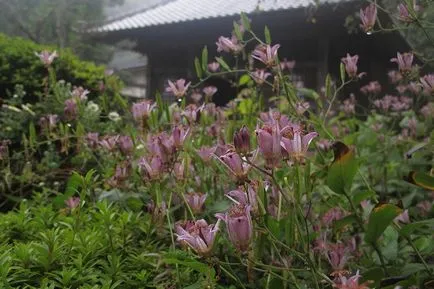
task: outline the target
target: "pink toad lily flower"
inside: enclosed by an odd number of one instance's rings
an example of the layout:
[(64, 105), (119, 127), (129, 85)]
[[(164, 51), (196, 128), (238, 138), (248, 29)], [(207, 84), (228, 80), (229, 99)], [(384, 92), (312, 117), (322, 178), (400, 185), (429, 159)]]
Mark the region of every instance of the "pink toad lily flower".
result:
[(373, 95), (380, 93), (382, 88), (378, 81), (372, 81), (368, 83), (370, 84), (364, 85), (366, 86), (361, 87), (360, 91), (364, 94), (366, 95), (369, 94), (375, 94)]
[(295, 104), (296, 113), (299, 115), (303, 115), (310, 107), (310, 106), (309, 102), (301, 101), (300, 101)]
[(65, 116), (68, 121), (74, 120), (77, 116), (78, 114), (78, 110), (77, 103), (72, 99), (68, 99), (63, 103), (65, 104), (64, 111)]
[(393, 58), (389, 61), (394, 62), (396, 62), (398, 65), (399, 69), (402, 73), (406, 73), (411, 72), (412, 69), (413, 59), (414, 58), (413, 53), (409, 52), (410, 53), (402, 53), (402, 54), (398, 52), (397, 54), (397, 58)]
[(45, 50), (39, 53), (35, 52), (35, 54), (41, 61), (46, 67), (49, 67), (55, 59), (56, 58), (58, 57), (57, 51), (55, 51), (51, 53), (49, 51)]
[(345, 65), (345, 69), (349, 77), (352, 78), (361, 77), (363, 74), (356, 75), (358, 70), (357, 64), (359, 56), (357, 55), (352, 56), (348, 53), (347, 52), (347, 56), (343, 58), (341, 58), (341, 60), (344, 64)]
[(350, 257), (349, 255), (350, 251), (350, 248), (345, 245), (347, 244), (341, 243), (330, 243), (326, 245), (326, 252), (325, 252), (327, 259), (331, 266), (334, 271), (342, 271), (345, 267)]
[(208, 224), (205, 220), (201, 219), (196, 221), (189, 221), (182, 223), (177, 223), (175, 226), (175, 230), (177, 237), (177, 241), (187, 245), (191, 248), (198, 254), (202, 256), (208, 256), (211, 252), (217, 233), (219, 229), (219, 224), (220, 220), (218, 220), (216, 224)]
[(204, 95), (205, 93), (205, 98), (209, 100), (211, 99), (213, 95), (217, 92), (217, 88), (214, 86), (206, 86), (203, 90)]
[(134, 148), (133, 139), (129, 136), (120, 136), (118, 139), (118, 143), (120, 151), (125, 155), (130, 155)]
[(267, 45), (261, 45), (255, 49), (252, 53), (252, 57), (264, 63), (266, 66), (271, 67), (275, 65), (276, 63), (277, 56), (278, 50), (280, 46), (281, 45), (277, 44), (273, 46)]
[(149, 117), (156, 104), (151, 102), (152, 101), (145, 100), (143, 101), (132, 104), (131, 110), (133, 117), (135, 121), (142, 125)]
[(172, 131), (172, 134), (173, 144), (176, 149), (179, 149), (183, 147), (185, 141), (189, 134), (190, 130), (190, 128), (186, 129), (184, 129), (184, 127), (178, 125), (177, 127), (176, 125)]
[(248, 128), (244, 125), (240, 130), (234, 133), (233, 139), (234, 145), (236, 152), (237, 152), (244, 155), (249, 153), (250, 151), (250, 136)]
[(361, 26), (363, 29), (367, 34), (371, 34), (375, 25), (376, 20), (377, 16), (377, 9), (376, 5), (373, 3), (369, 5), (363, 10), (362, 8), (360, 11), (360, 18), (362, 23)]
[(424, 93), (428, 95), (429, 95), (433, 94), (434, 90), (434, 74), (429, 74), (420, 78), (420, 81), (423, 87)]
[(339, 220), (343, 218), (345, 215), (343, 211), (338, 207), (334, 207), (336, 208), (332, 208), (325, 213), (322, 217), (321, 220), (322, 224), (326, 226), (326, 227), (330, 227), (334, 222)]
[(74, 87), (73, 91), (71, 93), (72, 98), (79, 101), (83, 101), (87, 100), (87, 97), (90, 92), (89, 90), (85, 89), (81, 86), (77, 87)]
[(265, 125), (260, 129), (256, 129), (257, 140), (259, 149), (265, 160), (267, 168), (273, 168), (278, 166), (280, 162), (282, 156), (281, 151), (281, 141), (282, 139), (278, 123), (277, 122), (273, 125), (269, 126), (270, 125)]
[(98, 148), (97, 147), (99, 143), (99, 133), (95, 132), (89, 132), (85, 137), (85, 142), (88, 147), (92, 149)]
[(65, 205), (66, 205), (68, 209), (72, 210), (78, 207), (80, 203), (80, 198), (78, 197), (72, 197), (66, 200), (65, 201)]
[(208, 70), (211, 72), (216, 72), (220, 69), (220, 65), (219, 63), (214, 61), (214, 62), (209, 63), (208, 66)]
[(203, 161), (206, 163), (209, 163), (212, 158), (215, 151), (216, 151), (216, 147), (208, 147), (204, 146), (197, 150), (196, 151), (196, 152), (202, 160)]
[(149, 162), (145, 157), (142, 157), (139, 161), (138, 165), (140, 170), (144, 172), (146, 177), (151, 180), (155, 180), (159, 179), (163, 171), (163, 163), (160, 157), (156, 156), (153, 156)]
[(174, 175), (176, 179), (176, 180), (180, 181), (184, 180), (185, 168), (185, 164), (184, 160), (180, 163), (181, 162), (176, 162), (174, 165), (173, 169)]
[(410, 14), (406, 5), (407, 4), (401, 3), (397, 6), (399, 14), (399, 19), (404, 22), (409, 23), (413, 22), (413, 20)]
[(240, 183), (244, 183), (247, 179), (247, 175), (250, 169), (250, 165), (246, 164), (242, 159), (239, 154), (233, 151), (228, 151), (223, 155), (218, 158), (229, 170), (236, 178)]
[(409, 219), (408, 209), (405, 210), (393, 220), (398, 223), (399, 222), (406, 224), (410, 223), (410, 217)]
[(207, 194), (199, 193), (188, 193), (190, 194), (186, 194), (185, 197), (186, 201), (193, 212), (195, 214), (199, 214), (203, 212), (204, 208), (204, 204), (206, 200), (207, 196)]
[(284, 59), (284, 60), (280, 62), (281, 71), (282, 70), (288, 69), (286, 70), (291, 71), (295, 68), (296, 61), (295, 60), (289, 61), (285, 58)]
[(282, 143), (285, 150), (293, 161), (299, 163), (304, 163), (304, 160), (307, 153), (308, 148), (313, 139), (318, 136), (318, 132), (311, 132), (307, 134), (303, 135), (301, 127), (298, 125), (294, 125), (283, 129), (282, 135), (283, 135), (282, 139)]
[(348, 278), (346, 276), (342, 275), (338, 276), (338, 277), (334, 282), (333, 287), (340, 289), (370, 289), (367, 285), (372, 282), (367, 281), (361, 284), (360, 285), (358, 280), (362, 276), (360, 275), (359, 274), (359, 270), (355, 275)]
[(216, 41), (217, 48), (217, 52), (220, 52), (225, 51), (223, 52), (238, 54), (243, 48), (244, 47), (240, 44), (235, 36), (233, 36), (230, 38), (219, 36), (217, 43)]
[(198, 106), (194, 104), (190, 104), (189, 106), (188, 104), (182, 113), (182, 114), (187, 120), (190, 123), (188, 124), (192, 124), (199, 120), (200, 113), (203, 108), (203, 106), (198, 107)]
[(191, 83), (192, 82), (188, 82), (186, 85), (186, 80), (184, 79), (177, 79), (174, 84), (172, 81), (168, 80), (168, 87), (166, 87), (166, 92), (171, 92), (176, 98), (180, 98), (184, 96), (186, 93)]
[(103, 139), (99, 141), (99, 144), (102, 148), (107, 150), (108, 151), (114, 151), (118, 142), (119, 135), (116, 135), (112, 136), (107, 136), (103, 137)]
[(254, 81), (259, 85), (260, 85), (264, 84), (267, 78), (271, 76), (271, 73), (268, 72), (264, 69), (256, 69), (251, 75)]
[(247, 252), (250, 246), (253, 234), (253, 228), (252, 221), (250, 213), (250, 206), (246, 205), (239, 203), (241, 204), (234, 205), (224, 214), (219, 213), (215, 216), (226, 223), (227, 230), (229, 238), (233, 245), (241, 252)]
[(246, 193), (241, 186), (238, 190), (233, 190), (226, 193), (225, 195), (230, 199), (237, 204), (245, 205), (245, 206), (249, 205), (251, 209), (251, 212), (254, 214), (258, 213), (258, 207), (257, 194), (258, 184), (253, 182), (250, 184), (248, 184), (247, 189), (247, 193)]
[(202, 98), (202, 94), (197, 90), (193, 90), (192, 95), (191, 93), (190, 97), (193, 101), (193, 102), (197, 104), (198, 103), (199, 103)]
[(58, 119), (58, 115), (54, 114), (49, 114), (45, 116), (40, 117), (39, 124), (44, 131), (49, 131), (53, 130), (56, 126)]

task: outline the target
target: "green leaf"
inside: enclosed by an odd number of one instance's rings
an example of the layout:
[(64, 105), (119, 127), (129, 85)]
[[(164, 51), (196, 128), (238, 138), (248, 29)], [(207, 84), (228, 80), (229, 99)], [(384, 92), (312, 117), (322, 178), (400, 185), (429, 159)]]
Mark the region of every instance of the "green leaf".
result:
[(345, 66), (341, 61), (340, 66), (340, 71), (341, 83), (344, 83), (345, 82), (345, 78), (346, 74)]
[(334, 192), (339, 194), (343, 194), (350, 191), (353, 181), (354, 177), (358, 169), (359, 163), (355, 156), (354, 150), (350, 148), (341, 142), (336, 142), (333, 146), (335, 158), (328, 171), (327, 184)]
[(207, 71), (208, 63), (208, 51), (207, 46), (205, 46), (202, 51), (202, 58), (201, 56), (202, 63), (202, 69), (203, 71)]
[(399, 233), (404, 236), (409, 236), (414, 232), (422, 229), (426, 229), (428, 233), (429, 232), (433, 232), (434, 230), (434, 219), (430, 219), (426, 220), (415, 222), (405, 225), (400, 229)]
[(241, 14), (241, 18), (242, 24), (247, 31), (251, 30), (251, 27), (250, 22), (247, 16), (243, 11)]
[(196, 56), (194, 62), (197, 78), (198, 77), (200, 80), (202, 76), (202, 71), (200, 62), (198, 58)]
[(346, 226), (357, 222), (357, 219), (355, 215), (353, 214), (351, 214), (341, 219), (336, 221), (333, 223), (333, 227), (334, 231), (338, 231), (342, 229)]
[(33, 122), (30, 122), (29, 127), (29, 143), (30, 147), (34, 147), (36, 143), (37, 139), (37, 136), (35, 126)]
[(361, 191), (354, 194), (353, 199), (353, 203), (356, 205), (360, 204), (363, 201), (371, 198), (377, 195), (376, 194), (374, 191), (367, 190), (369, 191)]
[(249, 75), (247, 74), (245, 74), (241, 76), (239, 80), (239, 86), (245, 85), (245, 84), (249, 83), (249, 82), (251, 79)]
[(241, 114), (248, 114), (252, 112), (253, 100), (251, 98), (247, 98), (240, 101), (239, 106), (239, 110)]
[(369, 217), (369, 221), (367, 227), (365, 235), (365, 241), (368, 243), (375, 243), (385, 230), (393, 221), (398, 215), (402, 213), (402, 209), (392, 204), (383, 204), (373, 209)]
[(216, 59), (216, 60), (222, 67), (223, 68), (228, 71), (230, 71), (231, 70), (227, 63), (222, 59), (224, 58), (219, 57), (214, 58)]
[(242, 35), (239, 24), (234, 21), (233, 23), (234, 29), (235, 34), (238, 40), (242, 40)]
[(412, 171), (406, 179), (409, 182), (415, 185), (431, 191), (434, 191), (434, 177), (422, 172), (418, 172)]
[(267, 44), (271, 44), (271, 35), (268, 27), (266, 26), (265, 25), (264, 32), (265, 40)]

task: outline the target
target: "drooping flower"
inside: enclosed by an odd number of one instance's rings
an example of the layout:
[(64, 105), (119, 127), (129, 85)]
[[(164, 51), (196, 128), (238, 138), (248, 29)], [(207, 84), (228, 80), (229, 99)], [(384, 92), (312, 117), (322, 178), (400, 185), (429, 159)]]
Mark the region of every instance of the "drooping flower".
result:
[(41, 61), (46, 67), (49, 67), (55, 59), (56, 58), (58, 57), (57, 51), (53, 51), (51, 54), (49, 51), (45, 50), (39, 53), (35, 52), (35, 54)]
[(78, 112), (78, 108), (76, 102), (72, 99), (68, 99), (63, 103), (65, 104), (64, 111), (64, 112), (66, 119), (70, 121), (75, 119), (77, 116)]
[(282, 155), (281, 152), (281, 141), (282, 139), (278, 122), (273, 125), (269, 126), (270, 125), (265, 125), (260, 129), (256, 129), (257, 140), (259, 149), (266, 162), (266, 167), (273, 168), (278, 166), (281, 160)]
[(190, 193), (185, 195), (185, 198), (189, 206), (193, 212), (193, 213), (198, 214), (202, 213), (204, 209), (204, 204), (208, 195), (201, 193)]
[(217, 72), (219, 70), (220, 66), (220, 64), (219, 63), (214, 61), (214, 62), (209, 63), (208, 66), (208, 70), (212, 72)]
[(355, 275), (348, 278), (347, 277), (343, 275), (339, 275), (337, 279), (334, 282), (333, 287), (340, 289), (369, 289), (368, 284), (371, 282), (365, 282), (361, 284), (359, 284), (359, 279), (362, 275), (359, 275), (359, 270)]
[(270, 76), (271, 76), (271, 73), (268, 72), (264, 69), (256, 69), (251, 75), (254, 81), (259, 85), (261, 85), (265, 83), (266, 79)]
[(80, 203), (80, 198), (78, 197), (72, 197), (65, 200), (65, 205), (66, 205), (68, 209), (72, 210), (78, 207)]
[(363, 29), (367, 34), (371, 34), (375, 25), (376, 20), (377, 16), (377, 8), (374, 2), (370, 4), (363, 10), (362, 8), (360, 11), (361, 26)]
[(283, 146), (285, 150), (293, 161), (297, 163), (303, 163), (307, 153), (308, 148), (313, 139), (318, 136), (318, 132), (311, 132), (303, 135), (302, 128), (298, 125), (294, 125), (285, 129), (285, 131), (281, 134), (283, 135), (282, 140)]
[(409, 52), (402, 53), (397, 52), (397, 57), (390, 60), (392, 62), (396, 62), (398, 65), (400, 72), (405, 73), (411, 72), (413, 63), (413, 57), (414, 59), (413, 53)]
[(347, 52), (347, 56), (341, 59), (345, 66), (345, 69), (349, 77), (354, 78), (362, 76), (357, 74), (358, 69), (357, 64), (359, 56), (357, 55), (352, 56), (348, 53)]
[(184, 96), (186, 93), (191, 83), (192, 82), (188, 82), (186, 85), (186, 80), (184, 79), (177, 79), (174, 84), (172, 81), (168, 80), (168, 87), (166, 87), (166, 92), (171, 92), (176, 98), (180, 98)]
[(269, 45), (261, 45), (256, 48), (252, 53), (252, 57), (264, 63), (267, 67), (271, 67), (275, 65), (277, 60), (277, 56), (278, 50), (280, 46), (281, 45), (277, 44), (273, 46)]
[(424, 91), (425, 94), (429, 95), (433, 94), (434, 90), (434, 74), (428, 74), (420, 78), (420, 81), (423, 87)]
[(200, 149), (196, 150), (196, 152), (202, 160), (206, 163), (210, 162), (216, 149), (217, 148), (213, 147), (202, 146)]
[(220, 36), (217, 42), (216, 41), (217, 48), (217, 52), (221, 52), (223, 51), (229, 53), (234, 53), (236, 54), (240, 52), (243, 48), (243, 46), (239, 43), (237, 38), (233, 35), (231, 38)]
[(250, 206), (242, 204), (236, 204), (231, 207), (227, 213), (223, 214), (216, 214), (217, 218), (225, 222), (229, 238), (233, 245), (241, 252), (247, 252), (250, 246), (253, 234), (253, 227), (250, 212)]
[(250, 152), (250, 136), (248, 128), (244, 125), (240, 130), (234, 133), (233, 139), (234, 145), (236, 152), (240, 153), (241, 154), (246, 154)]
[(219, 219), (216, 224), (208, 224), (205, 220), (201, 219), (196, 221), (190, 221), (177, 223), (175, 226), (175, 230), (177, 237), (177, 241), (187, 245), (191, 248), (198, 254), (202, 256), (208, 256), (211, 252), (216, 236), (219, 229)]

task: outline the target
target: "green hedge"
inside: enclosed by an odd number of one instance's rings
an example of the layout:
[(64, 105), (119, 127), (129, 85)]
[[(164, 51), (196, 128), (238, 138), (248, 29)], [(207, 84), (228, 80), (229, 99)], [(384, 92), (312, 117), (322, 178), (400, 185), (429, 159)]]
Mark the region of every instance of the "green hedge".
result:
[[(44, 50), (55, 51), (55, 47), (37, 44), (31, 41), (16, 37), (10, 37), (0, 33), (0, 98), (7, 98), (7, 91), (13, 92), (15, 85), (22, 84), (28, 95), (33, 96), (37, 92), (43, 91), (43, 80), (47, 75), (47, 70), (35, 54)], [(59, 56), (54, 62), (52, 66), (55, 70), (57, 80), (62, 79), (77, 86), (82, 86), (92, 91), (97, 91), (101, 80), (105, 79), (105, 68), (89, 62), (82, 61), (69, 50), (58, 51)], [(118, 90), (121, 85), (113, 85), (113, 89)]]

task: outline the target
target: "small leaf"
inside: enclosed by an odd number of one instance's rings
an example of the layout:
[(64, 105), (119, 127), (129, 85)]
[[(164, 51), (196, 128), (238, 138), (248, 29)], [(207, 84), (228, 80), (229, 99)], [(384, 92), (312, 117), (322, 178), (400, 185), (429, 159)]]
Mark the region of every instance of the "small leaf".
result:
[(242, 24), (247, 31), (251, 30), (250, 20), (249, 20), (247, 16), (243, 11), (241, 14), (241, 18)]
[(434, 177), (422, 172), (417, 172), (413, 171), (409, 173), (409, 175), (405, 180), (415, 185), (431, 191), (434, 191)]
[(346, 74), (345, 66), (341, 61), (340, 66), (340, 71), (341, 83), (344, 83), (345, 82), (345, 78)]
[(215, 58), (218, 63), (226, 70), (229, 71), (231, 70), (227, 63), (222, 59), (224, 58), (218, 57)]
[(271, 44), (271, 35), (269, 30), (267, 26), (265, 26), (264, 31), (265, 40), (267, 44)]
[(245, 85), (245, 84), (249, 83), (249, 82), (251, 79), (249, 75), (247, 74), (245, 74), (241, 76), (239, 80), (239, 86)]
[(368, 243), (375, 243), (385, 230), (393, 221), (398, 215), (402, 213), (402, 209), (392, 204), (383, 204), (373, 209), (370, 215), (365, 235), (365, 241)]
[(342, 229), (346, 226), (357, 222), (357, 219), (355, 215), (353, 214), (352, 214), (338, 220), (333, 223), (333, 227), (334, 231), (338, 231)]
[(238, 40), (242, 40), (242, 35), (239, 24), (235, 22), (233, 22), (234, 29), (235, 35), (236, 36)]
[(198, 76), (199, 80), (202, 76), (202, 71), (200, 62), (198, 58), (196, 56), (194, 62), (197, 78)]
[(356, 205), (360, 204), (363, 201), (371, 198), (377, 195), (376, 194), (374, 191), (367, 190), (369, 191), (362, 191), (355, 194), (354, 193), (353, 199), (353, 203)]
[(325, 82), (325, 95), (327, 99), (330, 99), (332, 96), (332, 80), (330, 74), (327, 74)]
[(35, 146), (37, 140), (37, 136), (35, 126), (33, 122), (30, 122), (29, 127), (29, 143), (30, 147), (34, 147), (34, 144)]
[(205, 46), (202, 51), (202, 59), (201, 57), (202, 63), (202, 69), (203, 71), (207, 71), (208, 61), (208, 51), (207, 46)]
[(348, 192), (351, 188), (352, 183), (355, 175), (358, 169), (358, 162), (355, 156), (354, 150), (350, 148), (341, 142), (337, 142), (333, 144), (334, 156), (334, 160), (330, 167), (329, 167), (327, 179), (327, 184), (335, 193), (342, 194)]

